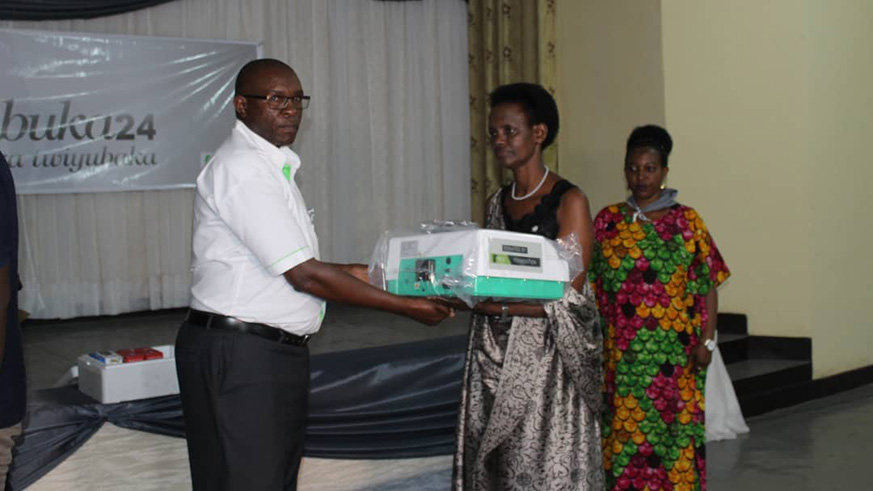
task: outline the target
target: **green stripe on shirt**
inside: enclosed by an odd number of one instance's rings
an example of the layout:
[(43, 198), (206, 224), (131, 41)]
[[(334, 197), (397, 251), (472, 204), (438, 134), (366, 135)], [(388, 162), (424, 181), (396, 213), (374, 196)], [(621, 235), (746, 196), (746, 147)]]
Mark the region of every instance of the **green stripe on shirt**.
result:
[(271, 268), (282, 261), (295, 254), (296, 254), (301, 251), (309, 248), (309, 246), (303, 246), (299, 248), (284, 256), (273, 263), (269, 266)]

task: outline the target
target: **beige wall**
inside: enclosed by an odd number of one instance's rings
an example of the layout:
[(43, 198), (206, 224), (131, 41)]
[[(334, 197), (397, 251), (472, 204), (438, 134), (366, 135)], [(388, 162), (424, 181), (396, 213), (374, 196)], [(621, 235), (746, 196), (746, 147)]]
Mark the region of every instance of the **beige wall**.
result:
[(585, 187), (595, 208), (624, 197), (620, 170), (623, 142), (631, 126), (647, 122), (666, 123), (675, 140), (669, 184), (680, 190), (680, 200), (697, 208), (703, 215), (734, 274), (720, 291), (722, 310), (746, 313), (754, 334), (812, 337), (816, 378), (872, 364), (869, 347), (873, 345), (873, 255), (866, 251), (873, 240), (866, 213), (873, 173), (866, 151), (873, 127), (873, 4), (866, 0), (785, 0), (716, 2), (695, 0), (637, 1), (584, 0), (559, 4), (559, 94), (563, 125), (559, 148), (561, 173)]
[(803, 11), (796, 0), (736, 0), (729, 2), (671, 0), (662, 4), (666, 121), (675, 141), (670, 183), (680, 190), (680, 200), (697, 208), (706, 221), (734, 275), (720, 291), (721, 310), (747, 313), (751, 330), (759, 334), (812, 337), (809, 226), (811, 165), (807, 143), (808, 131), (808, 92)]
[(578, 185), (588, 194), (593, 214), (606, 205), (625, 199), (625, 189), (622, 171), (625, 141), (631, 129), (642, 123), (664, 124), (663, 74), (660, 47), (661, 43), (660, 8), (658, 1), (622, 0), (559, 1), (557, 14), (558, 99), (562, 124), (558, 138), (559, 170), (562, 175)]
[(873, 3), (868, 0), (842, 0), (823, 2), (808, 0), (810, 97), (810, 191), (809, 242), (811, 250), (812, 311), (814, 368), (816, 375), (826, 375), (873, 364), (873, 256), (873, 229), (869, 203), (873, 197), (873, 164), (870, 157), (873, 138), (873, 29)]

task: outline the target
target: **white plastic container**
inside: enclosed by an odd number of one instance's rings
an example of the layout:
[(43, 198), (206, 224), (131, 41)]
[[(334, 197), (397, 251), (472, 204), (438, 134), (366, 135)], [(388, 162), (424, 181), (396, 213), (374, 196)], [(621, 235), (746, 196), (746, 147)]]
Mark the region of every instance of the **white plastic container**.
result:
[(153, 346), (153, 348), (163, 353), (164, 358), (127, 363), (107, 365), (87, 354), (78, 357), (79, 379), (79, 390), (102, 403), (114, 403), (177, 394), (179, 390), (175, 362), (173, 345)]

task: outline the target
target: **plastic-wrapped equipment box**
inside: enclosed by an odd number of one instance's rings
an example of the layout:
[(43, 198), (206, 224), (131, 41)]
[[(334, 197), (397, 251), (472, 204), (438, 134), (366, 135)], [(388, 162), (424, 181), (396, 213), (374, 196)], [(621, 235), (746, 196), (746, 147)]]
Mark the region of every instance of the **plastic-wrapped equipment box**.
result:
[(554, 300), (562, 297), (570, 279), (570, 269), (553, 242), (541, 236), (489, 229), (463, 229), (436, 233), (390, 237), (383, 262), (385, 289), (396, 294), (408, 296), (453, 296), (463, 299), (483, 299)]

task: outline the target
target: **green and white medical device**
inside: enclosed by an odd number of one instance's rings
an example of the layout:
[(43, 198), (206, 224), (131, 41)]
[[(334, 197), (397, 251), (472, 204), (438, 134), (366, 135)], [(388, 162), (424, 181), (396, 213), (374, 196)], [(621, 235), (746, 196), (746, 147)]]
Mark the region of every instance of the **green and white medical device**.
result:
[(445, 296), (483, 298), (552, 300), (562, 298), (569, 279), (569, 268), (567, 262), (561, 258), (553, 242), (541, 236), (489, 229), (467, 229), (426, 234), (394, 237), (389, 239), (385, 272), (387, 291), (406, 296)]

